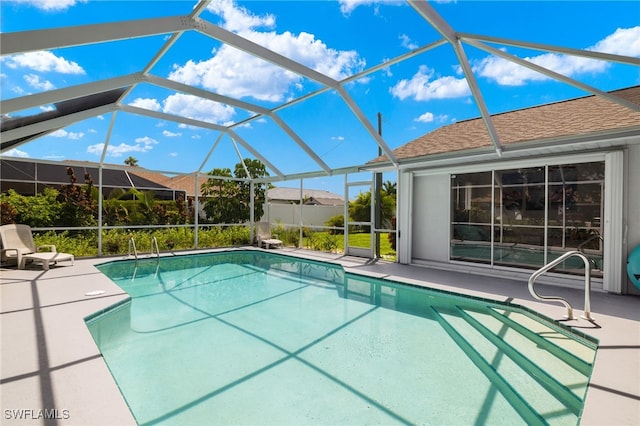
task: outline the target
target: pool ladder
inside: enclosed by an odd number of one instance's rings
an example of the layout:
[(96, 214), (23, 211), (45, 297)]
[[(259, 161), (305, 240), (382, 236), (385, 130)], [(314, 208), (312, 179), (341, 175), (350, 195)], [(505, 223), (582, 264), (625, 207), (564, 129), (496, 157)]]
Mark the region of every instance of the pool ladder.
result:
[(534, 282), (538, 277), (564, 261), (569, 258), (575, 256), (580, 258), (583, 260), (585, 267), (585, 297), (583, 318), (589, 321), (595, 321), (591, 316), (590, 307), (591, 271), (591, 261), (583, 252), (575, 250), (577, 251), (569, 251), (536, 271), (531, 275), (528, 281), (528, 288), (533, 297), (539, 300), (549, 300), (558, 301), (565, 305), (567, 312), (566, 318), (570, 320), (575, 319), (573, 315), (573, 309), (567, 300), (561, 297), (555, 296), (542, 296), (537, 293), (534, 288)]
[[(138, 261), (138, 254), (133, 236), (130, 236), (128, 244), (128, 257), (133, 256)], [(154, 254), (154, 250), (155, 248), (155, 253), (158, 258), (160, 257), (159, 247), (158, 244), (157, 239), (154, 235), (151, 240), (151, 246), (149, 255), (151, 258)]]

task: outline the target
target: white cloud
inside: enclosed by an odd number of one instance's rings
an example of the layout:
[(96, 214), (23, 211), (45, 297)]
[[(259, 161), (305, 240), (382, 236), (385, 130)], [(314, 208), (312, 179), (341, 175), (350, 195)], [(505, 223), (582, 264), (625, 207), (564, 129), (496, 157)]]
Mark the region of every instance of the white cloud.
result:
[(10, 0), (17, 3), (28, 4), (39, 9), (50, 11), (60, 11), (76, 5), (76, 3), (84, 3), (87, 1), (81, 0), (21, 0)]
[(176, 157), (179, 155), (177, 152), (172, 152), (168, 155), (175, 158)]
[(367, 6), (374, 5), (374, 14), (376, 15), (380, 14), (379, 6), (383, 4), (388, 5), (401, 6), (405, 4), (405, 1), (399, 0), (339, 0), (341, 13), (346, 16), (350, 15), (352, 11), (356, 9), (359, 6)]
[(152, 145), (154, 145), (158, 144), (158, 141), (150, 137), (146, 136), (143, 137), (135, 138), (135, 142), (139, 144), (143, 144), (145, 148), (145, 151), (152, 149)]
[(419, 122), (429, 123), (434, 121), (434, 117), (433, 113), (429, 112), (426, 112), (417, 118), (413, 120)]
[(427, 112), (412, 120), (416, 122), (427, 123), (437, 122), (440, 123), (447, 121), (448, 117), (447, 115), (439, 115), (435, 116), (432, 112)]
[(465, 78), (460, 79), (452, 76), (446, 76), (433, 79), (434, 75), (434, 71), (423, 65), (411, 79), (403, 79), (390, 89), (390, 93), (401, 100), (408, 98), (412, 98), (417, 101), (426, 101), (434, 99), (442, 99), (463, 97), (471, 94), (471, 93)]
[(412, 40), (405, 34), (401, 34), (399, 37), (402, 46), (410, 50), (413, 50), (419, 47), (417, 43)]
[[(225, 95), (239, 98), (250, 97), (260, 100), (279, 102), (287, 98), (288, 91), (299, 89), (304, 79), (299, 75), (226, 45), (213, 52), (212, 58), (200, 61), (189, 60), (184, 64), (175, 64), (169, 78), (187, 84), (198, 85)], [(337, 80), (342, 79), (364, 69), (365, 61), (354, 51), (341, 51), (330, 48), (323, 41), (316, 39), (314, 35), (305, 32), (294, 34), (290, 32), (278, 33), (274, 31), (259, 32), (258, 27), (275, 27), (275, 19), (272, 15), (259, 16), (253, 15), (243, 7), (239, 7), (229, 0), (214, 2), (209, 6), (211, 11), (220, 15), (224, 20), (223, 26), (256, 43)]]
[(234, 108), (228, 105), (224, 105), (207, 99), (200, 98), (195, 96), (176, 93), (167, 97), (163, 102), (163, 112), (186, 117), (193, 119), (217, 124), (221, 124), (231, 120), (235, 112)]
[(342, 136), (334, 136), (330, 138), (332, 139), (330, 140), (335, 140), (344, 141), (345, 138)]
[(35, 74), (26, 74), (22, 77), (27, 83), (30, 86), (36, 89), (47, 91), (52, 89), (55, 87), (51, 82), (47, 80), (41, 81), (39, 76)]
[(348, 15), (359, 6), (364, 5), (369, 5), (381, 2), (378, 0), (340, 0), (340, 10), (344, 15)]
[(161, 107), (160, 103), (155, 99), (149, 98), (136, 98), (128, 105), (132, 106), (150, 110), (155, 111), (160, 111)]
[(25, 93), (24, 89), (22, 87), (18, 86), (13, 86), (11, 89), (12, 92), (17, 94), (18, 95), (24, 95)]
[(224, 21), (223, 27), (230, 31), (238, 32), (261, 27), (272, 28), (275, 26), (275, 17), (270, 14), (261, 17), (252, 14), (246, 8), (236, 5), (233, 0), (217, 0), (210, 3), (208, 7), (209, 11), (220, 16)]
[(178, 133), (169, 131), (167, 130), (165, 130), (162, 132), (163, 136), (168, 137), (178, 137), (182, 135), (182, 133)]
[[(532, 81), (543, 81), (551, 78), (530, 69), (516, 64), (505, 59), (494, 56), (489, 56), (473, 64), (473, 70), (477, 75), (493, 80), (501, 85), (514, 86), (520, 86)], [(551, 53), (546, 53), (537, 56), (522, 58), (532, 63), (568, 77), (573, 77), (581, 74), (605, 72), (610, 66), (610, 62), (581, 57)], [(618, 29), (613, 33), (586, 50), (636, 57), (640, 55), (640, 26), (627, 29)]]
[(78, 140), (84, 137), (84, 133), (80, 132), (68, 132), (63, 129), (61, 129), (51, 133), (50, 136), (60, 138), (67, 138), (73, 140)]
[[(142, 153), (150, 151), (154, 145), (158, 143), (155, 139), (146, 136), (135, 139), (136, 144), (134, 145), (123, 143), (116, 145), (109, 145), (107, 148), (107, 155), (113, 157), (120, 157), (126, 154), (137, 152)], [(99, 143), (87, 147), (87, 152), (91, 154), (101, 155), (104, 148), (104, 143)]]
[(604, 39), (598, 42), (592, 47), (587, 50), (589, 50), (606, 53), (622, 55), (636, 57), (640, 57), (640, 26), (625, 29), (619, 28), (612, 34), (608, 36)]
[(24, 151), (22, 151), (16, 148), (13, 148), (3, 153), (2, 156), (15, 157), (24, 158), (28, 158), (30, 157), (28, 153)]
[(5, 62), (8, 67), (13, 69), (22, 68), (26, 68), (41, 72), (56, 72), (64, 74), (85, 74), (85, 70), (75, 62), (59, 57), (48, 51), (35, 51), (14, 55), (5, 59)]

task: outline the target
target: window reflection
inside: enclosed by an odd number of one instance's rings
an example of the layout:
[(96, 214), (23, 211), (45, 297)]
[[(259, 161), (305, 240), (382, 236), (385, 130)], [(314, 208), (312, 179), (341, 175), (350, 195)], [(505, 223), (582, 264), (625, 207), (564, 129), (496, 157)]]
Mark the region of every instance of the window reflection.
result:
[[(604, 178), (604, 162), (572, 164), (500, 170), (485, 172), (454, 175), (451, 180), (452, 200), (452, 224), (451, 259), (499, 265), (537, 268), (549, 262), (567, 251), (579, 249), (591, 257), (596, 269), (594, 275), (601, 275), (602, 261), (602, 229)], [(579, 258), (572, 258), (555, 269), (570, 273), (582, 273), (583, 267)]]

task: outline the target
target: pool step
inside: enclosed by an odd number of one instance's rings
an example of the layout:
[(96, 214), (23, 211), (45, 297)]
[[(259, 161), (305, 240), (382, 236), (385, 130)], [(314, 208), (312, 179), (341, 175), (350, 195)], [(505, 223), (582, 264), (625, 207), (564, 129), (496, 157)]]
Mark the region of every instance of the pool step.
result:
[[(580, 417), (590, 373), (594, 348), (570, 347), (575, 343), (567, 343), (557, 337), (558, 331), (530, 318), (511, 318), (512, 312), (496, 310), (487, 314), (467, 307), (447, 306), (434, 308), (436, 318), (451, 337), (471, 359), (500, 390), (528, 424), (547, 423), (547, 418), (553, 418), (555, 422), (566, 424), (577, 424)], [(553, 342), (554, 338), (567, 346), (563, 347)], [(577, 355), (570, 351), (577, 350)]]
[(494, 308), (490, 311), (491, 315), (495, 317), (500, 321), (510, 326), (519, 333), (535, 343), (539, 343), (542, 337), (545, 344), (544, 347), (548, 352), (559, 358), (584, 375), (589, 376), (591, 373), (595, 356), (596, 344), (585, 340), (578, 340), (576, 336), (570, 337), (567, 331), (562, 332), (557, 328), (552, 328), (529, 315), (525, 313)]

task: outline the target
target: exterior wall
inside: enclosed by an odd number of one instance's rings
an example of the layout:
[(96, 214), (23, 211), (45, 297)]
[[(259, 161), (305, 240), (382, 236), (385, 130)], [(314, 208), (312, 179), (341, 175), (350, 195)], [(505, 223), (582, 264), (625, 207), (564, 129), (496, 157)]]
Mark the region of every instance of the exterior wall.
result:
[(414, 259), (428, 260), (440, 262), (448, 262), (449, 256), (450, 221), (450, 205), (448, 201), (450, 197), (449, 174), (416, 176), (413, 183), (413, 226), (412, 255)]
[[(409, 251), (408, 263), (434, 267), (464, 269), (472, 273), (509, 276), (526, 280), (532, 271), (501, 266), (479, 265), (463, 262), (450, 262), (449, 257), (451, 218), (451, 201), (450, 178), (451, 174), (530, 166), (556, 162), (567, 163), (589, 161), (606, 160), (607, 176), (611, 181), (604, 195), (610, 197), (604, 208), (614, 209), (604, 213), (614, 220), (605, 230), (605, 239), (609, 240), (605, 248), (605, 255), (608, 259), (609, 272), (605, 269), (604, 279), (594, 279), (594, 288), (602, 288), (607, 291), (636, 294), (640, 293), (628, 280), (626, 270), (626, 260), (631, 250), (640, 244), (640, 190), (640, 167), (633, 166), (640, 164), (640, 146), (636, 139), (626, 149), (607, 154), (603, 153), (565, 155), (543, 159), (517, 159), (492, 163), (432, 169), (405, 171), (404, 176), (411, 182), (410, 203), (406, 198), (401, 200), (399, 218), (405, 216), (408, 223), (401, 224), (401, 228), (411, 239), (402, 248)], [(543, 275), (539, 281), (548, 283), (575, 286), (583, 286), (584, 278), (549, 274), (549, 278)], [(399, 254), (399, 259), (403, 259), (405, 254)], [(404, 209), (409, 209), (409, 216)]]
[[(626, 183), (625, 192), (627, 196), (624, 208), (625, 217), (623, 233), (625, 230), (626, 244), (626, 249), (623, 253), (625, 263), (632, 250), (640, 244), (640, 144), (636, 144), (628, 146), (627, 157), (625, 163), (625, 181)], [(640, 295), (640, 291), (634, 286), (628, 278), (626, 271), (624, 271), (623, 276), (622, 291), (631, 294)]]
[[(324, 226), (326, 221), (333, 216), (344, 214), (344, 206), (304, 205), (284, 204), (268, 203), (265, 209), (265, 214), (261, 220), (268, 221), (275, 224), (292, 225), (298, 226), (301, 222), (304, 226)], [(300, 221), (301, 208), (302, 206), (302, 222)]]

